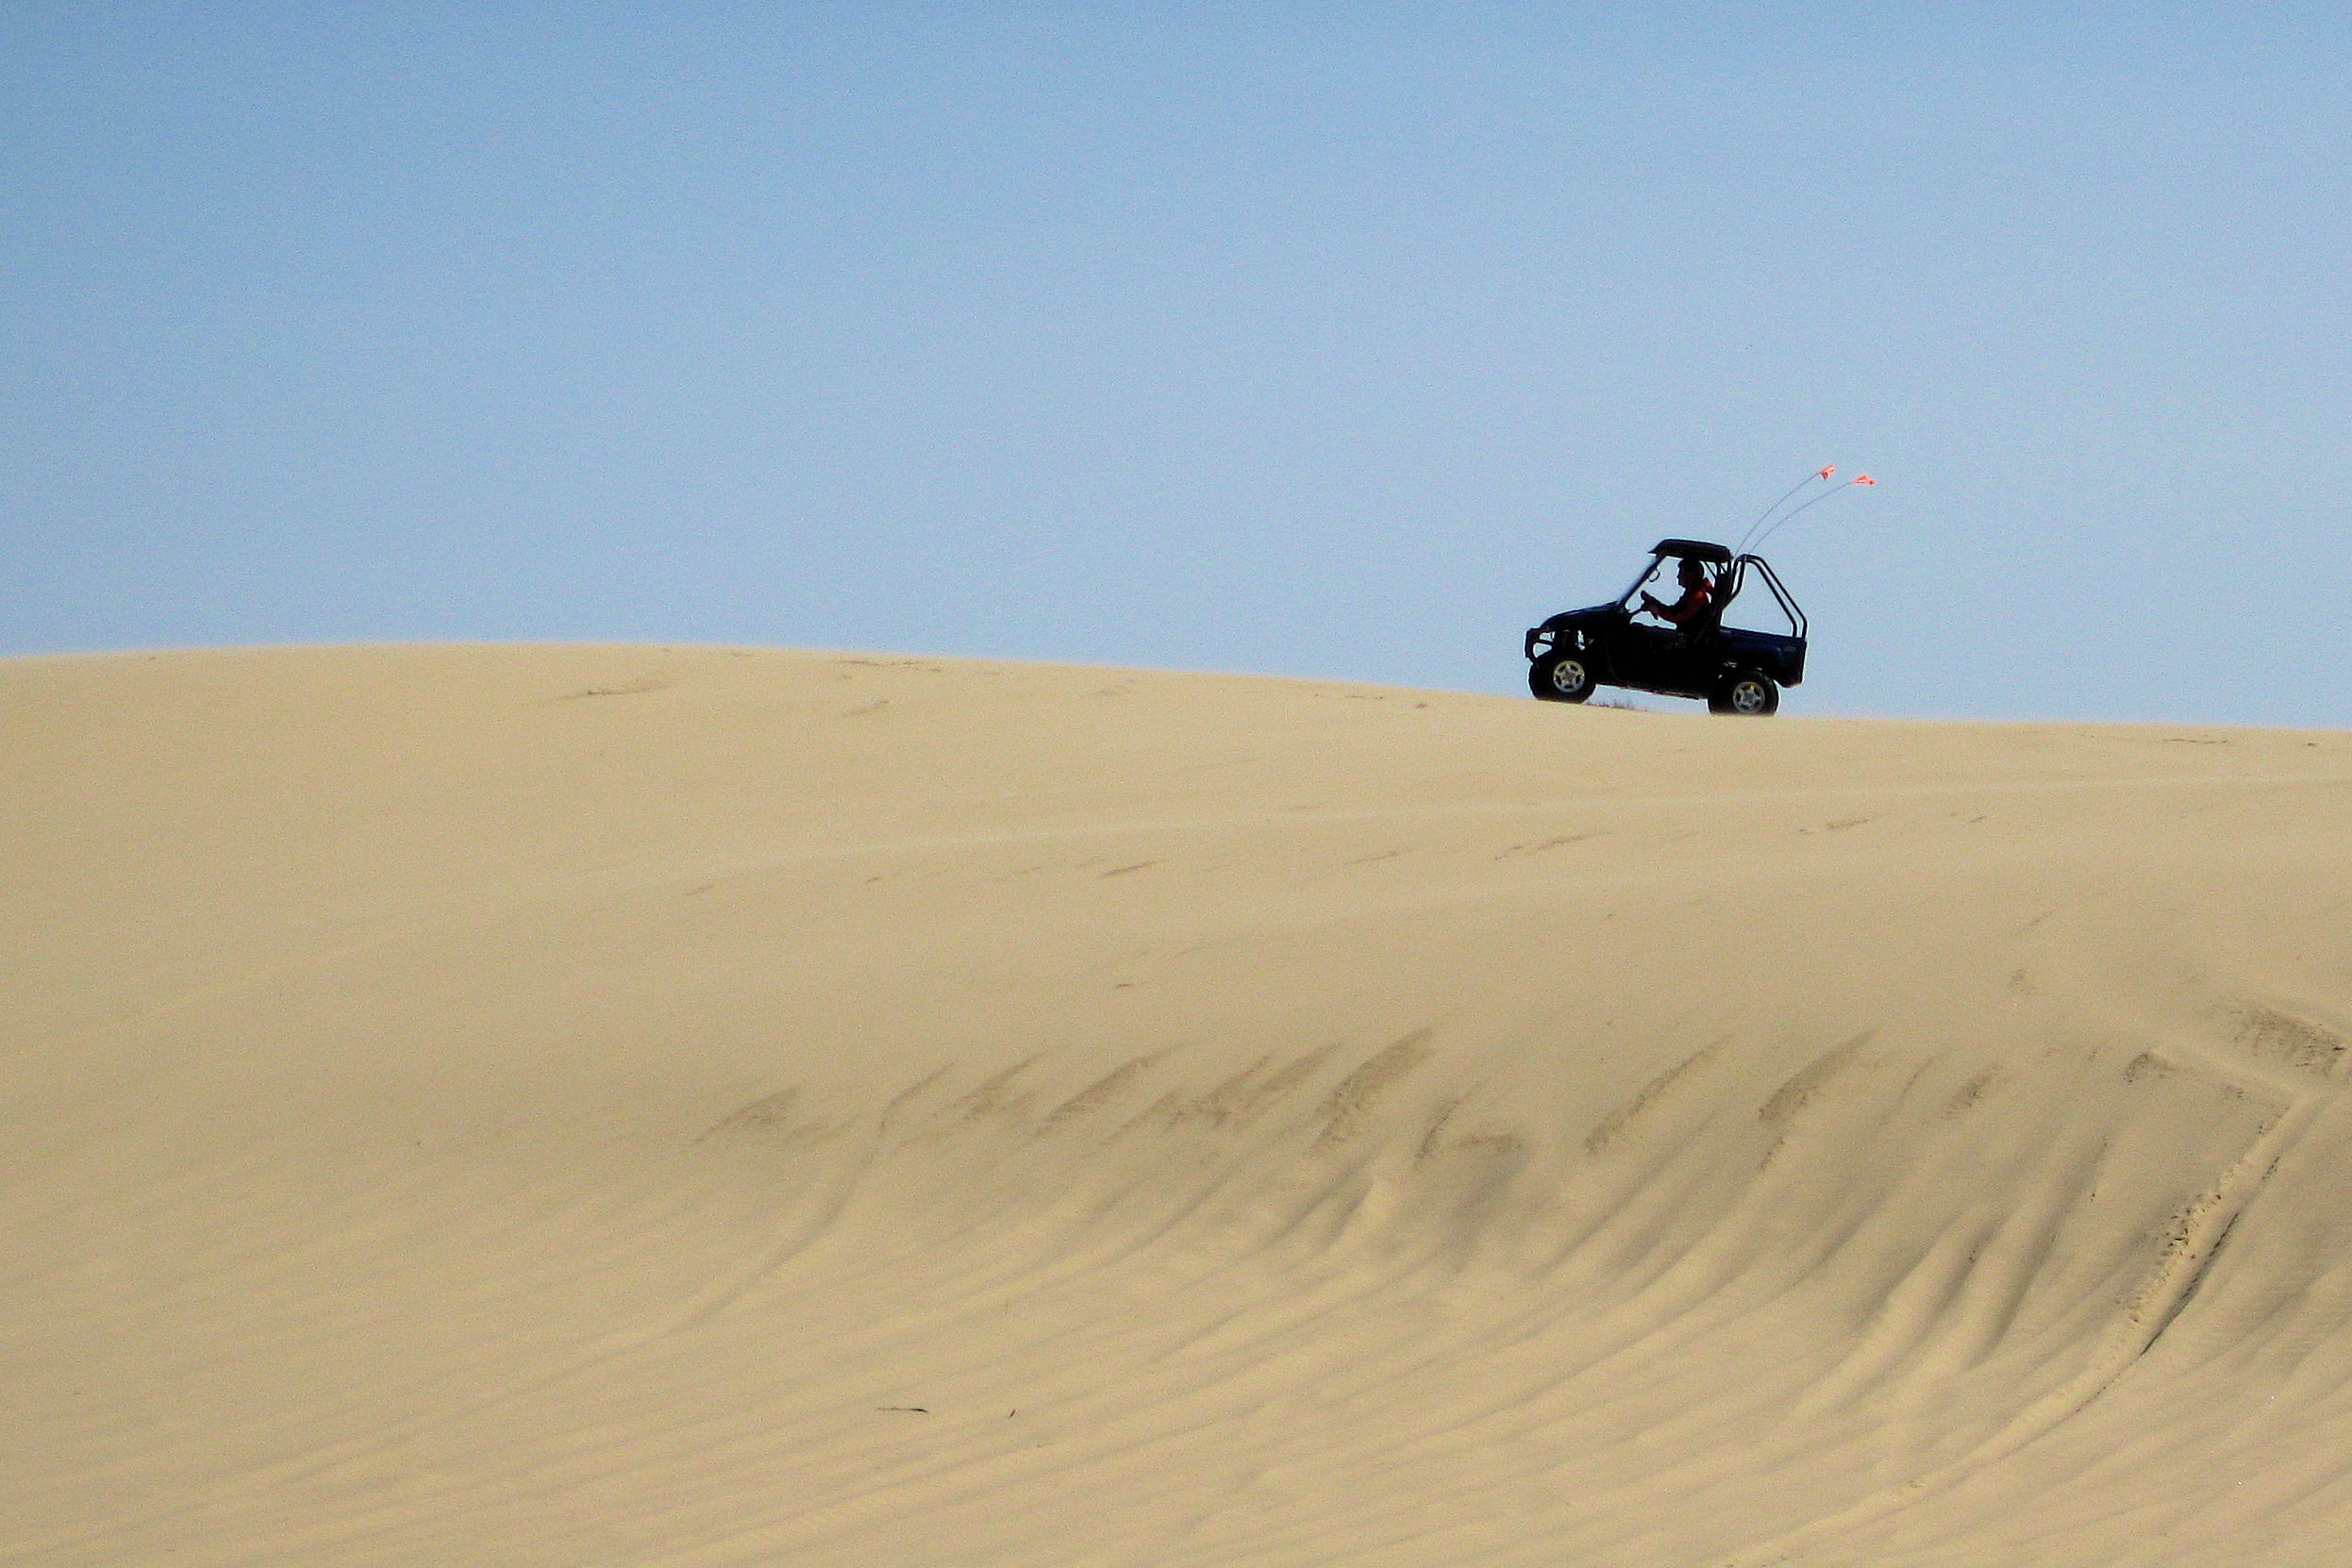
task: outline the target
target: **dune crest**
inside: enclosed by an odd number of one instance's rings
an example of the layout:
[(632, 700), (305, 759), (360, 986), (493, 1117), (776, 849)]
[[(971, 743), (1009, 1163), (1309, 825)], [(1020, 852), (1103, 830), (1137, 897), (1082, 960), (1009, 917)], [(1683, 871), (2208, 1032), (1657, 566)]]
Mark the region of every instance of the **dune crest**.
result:
[(0, 1356), (11, 1399), (0, 1552), (21, 1563), (1915, 1564), (2319, 1562), (2352, 1550), (2352, 1242), (2338, 1170), (2352, 1144), (2352, 739), (2330, 732), (1678, 718), (1368, 687), (1095, 669), (704, 648), (484, 646), (270, 650), (0, 660), (9, 1010), (0, 1206), (12, 1244)]

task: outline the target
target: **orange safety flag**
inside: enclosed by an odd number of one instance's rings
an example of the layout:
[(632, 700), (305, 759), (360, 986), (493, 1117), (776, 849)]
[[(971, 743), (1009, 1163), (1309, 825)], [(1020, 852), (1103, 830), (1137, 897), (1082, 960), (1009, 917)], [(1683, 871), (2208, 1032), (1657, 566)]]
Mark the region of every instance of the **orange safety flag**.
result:
[(1875, 480), (1867, 475), (1860, 475), (1850, 482), (1857, 485), (1875, 485)]
[(1834, 465), (1827, 465), (1821, 469), (1816, 477), (1827, 480), (1835, 471)]

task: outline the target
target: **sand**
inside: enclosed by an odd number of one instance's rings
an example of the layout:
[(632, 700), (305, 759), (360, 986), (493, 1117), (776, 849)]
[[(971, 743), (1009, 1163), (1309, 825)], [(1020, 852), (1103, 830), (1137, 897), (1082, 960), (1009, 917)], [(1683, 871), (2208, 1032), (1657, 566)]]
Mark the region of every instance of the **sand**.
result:
[(5, 1043), (1, 1043), (0, 1561), (28, 1564), (1206, 1565), (2338, 1564), (2352, 1555), (2352, 736), (2312, 731), (1716, 719), (1286, 680), (754, 650), (471, 645), (145, 654), (0, 660)]

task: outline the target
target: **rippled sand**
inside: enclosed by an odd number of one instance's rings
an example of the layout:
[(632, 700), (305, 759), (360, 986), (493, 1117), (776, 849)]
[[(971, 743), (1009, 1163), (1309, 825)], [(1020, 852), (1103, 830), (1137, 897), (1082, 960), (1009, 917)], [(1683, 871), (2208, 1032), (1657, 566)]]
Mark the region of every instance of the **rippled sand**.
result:
[(487, 645), (0, 660), (1, 1059), (0, 1558), (17, 1564), (1208, 1565), (2324, 1564), (2352, 1560), (2352, 736), (2318, 732), (1706, 719), (1279, 680), (761, 651)]

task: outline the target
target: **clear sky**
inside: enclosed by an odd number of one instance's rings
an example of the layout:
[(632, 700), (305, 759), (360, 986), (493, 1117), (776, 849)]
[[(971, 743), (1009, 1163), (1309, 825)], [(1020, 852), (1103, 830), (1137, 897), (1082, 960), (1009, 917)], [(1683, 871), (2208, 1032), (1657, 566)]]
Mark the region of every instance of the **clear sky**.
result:
[(1521, 631), (1543, 614), (1615, 592), (1660, 533), (1734, 538), (1775, 493), (1826, 461), (1879, 480), (1812, 509), (1768, 551), (1813, 618), (1814, 662), (1791, 711), (2351, 725), (2352, 8), (2342, 5), (951, 5), (6, 4), (0, 45), (0, 652), (206, 643), (430, 638), (630, 639), (920, 650), (1522, 690)]

